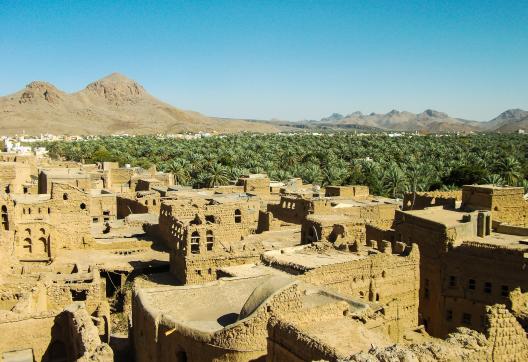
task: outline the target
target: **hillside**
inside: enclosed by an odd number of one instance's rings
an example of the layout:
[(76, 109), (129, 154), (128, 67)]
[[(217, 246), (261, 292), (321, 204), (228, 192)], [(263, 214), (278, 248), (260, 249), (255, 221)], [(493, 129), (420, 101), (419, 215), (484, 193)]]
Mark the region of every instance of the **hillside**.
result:
[(409, 112), (393, 110), (385, 114), (370, 113), (366, 115), (359, 112), (355, 112), (345, 116), (335, 113), (328, 117), (322, 119), (318, 122), (325, 123), (330, 123), (338, 125), (354, 125), (385, 130), (400, 131), (425, 131), (433, 133), (440, 132), (462, 132), (477, 131), (481, 129), (481, 124), (478, 122), (449, 117), (446, 113), (431, 110), (430, 109), (418, 114)]
[(140, 84), (118, 73), (114, 73), (106, 77), (91, 83), (82, 90), (75, 93), (65, 93), (49, 83), (38, 81), (30, 83), (21, 91), (0, 98), (0, 126), (3, 134), (10, 135), (18, 133), (35, 134), (45, 133), (60, 134), (143, 134), (189, 132), (203, 131), (208, 132), (233, 133), (244, 131), (259, 132), (276, 132), (278, 128), (270, 124), (248, 122), (241, 120), (225, 120), (213, 119), (196, 112), (181, 110), (159, 100), (149, 94)]
[(520, 109), (509, 109), (493, 119), (486, 123), (486, 129), (503, 133), (508, 133), (515, 132), (521, 129), (528, 131), (528, 112)]

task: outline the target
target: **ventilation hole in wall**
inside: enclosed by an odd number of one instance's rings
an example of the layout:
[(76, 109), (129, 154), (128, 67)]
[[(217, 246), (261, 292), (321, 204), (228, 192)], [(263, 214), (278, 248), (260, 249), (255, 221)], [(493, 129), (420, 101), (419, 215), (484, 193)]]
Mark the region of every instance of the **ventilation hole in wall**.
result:
[(82, 209), (82, 210), (86, 209), (86, 204), (85, 203), (81, 203), (80, 205), (80, 209)]
[(68, 195), (69, 194), (65, 193), (63, 195), (63, 200), (68, 200)]

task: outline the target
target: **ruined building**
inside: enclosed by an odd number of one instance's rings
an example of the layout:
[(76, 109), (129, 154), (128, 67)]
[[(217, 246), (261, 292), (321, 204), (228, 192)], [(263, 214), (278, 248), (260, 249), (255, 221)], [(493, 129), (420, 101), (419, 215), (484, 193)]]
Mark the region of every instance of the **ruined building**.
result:
[(528, 252), (527, 205), (520, 188), (468, 185), (458, 192), (408, 193), (402, 202), (373, 195), (362, 185), (318, 187), (304, 184), (298, 179), (276, 183), (263, 174), (242, 176), (227, 186), (196, 190), (176, 185), (171, 174), (111, 163), (91, 164), (0, 154), (0, 257), (0, 356), (3, 361), (284, 361), (457, 360), (528, 361), (528, 280), (525, 270)]

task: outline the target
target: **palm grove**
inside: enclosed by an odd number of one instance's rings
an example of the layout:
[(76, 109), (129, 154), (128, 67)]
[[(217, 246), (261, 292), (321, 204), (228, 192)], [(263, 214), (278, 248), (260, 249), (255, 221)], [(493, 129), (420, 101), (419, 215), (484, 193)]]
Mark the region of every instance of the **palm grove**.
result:
[(152, 136), (124, 137), (106, 137), (85, 141), (43, 143), (49, 150), (50, 156), (89, 163), (105, 161), (115, 161), (145, 168), (155, 165), (160, 170), (173, 173), (178, 184), (196, 187), (210, 187), (227, 184), (241, 175), (251, 173), (267, 173), (272, 180), (283, 181), (293, 177), (301, 177), (305, 183), (324, 185), (364, 184), (370, 187), (371, 193), (399, 198), (405, 191), (423, 191), (441, 189), (456, 189), (465, 184), (484, 183), (499, 185), (513, 185), (528, 188), (528, 137), (520, 135), (481, 134), (468, 136), (408, 136), (391, 138), (383, 135), (360, 136), (344, 133), (332, 135), (308, 135), (304, 134), (286, 135), (237, 135), (219, 136), (190, 140), (159, 138)]

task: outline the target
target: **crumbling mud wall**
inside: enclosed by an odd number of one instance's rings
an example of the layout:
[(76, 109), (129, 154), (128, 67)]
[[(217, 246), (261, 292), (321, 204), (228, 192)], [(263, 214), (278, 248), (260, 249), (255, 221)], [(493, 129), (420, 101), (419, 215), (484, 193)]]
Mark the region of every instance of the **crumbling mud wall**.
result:
[(210, 360), (221, 361), (238, 361), (261, 360), (266, 356), (267, 324), (269, 319), (274, 313), (285, 314), (291, 313), (295, 314), (299, 313), (302, 305), (301, 297), (295, 284), (280, 289), (256, 305), (256, 309), (250, 309), (248, 315), (243, 315), (243, 309), (238, 321), (214, 332), (208, 332), (207, 329), (193, 328), (192, 324), (188, 324), (156, 309), (154, 305), (149, 305), (140, 290), (135, 293), (133, 304), (133, 330), (135, 345), (136, 361), (185, 361), (189, 360), (204, 361)]
[(113, 352), (109, 345), (101, 341), (98, 328), (94, 324), (90, 315), (82, 306), (82, 304), (71, 304), (59, 317), (59, 322), (63, 331), (64, 336), (67, 341), (68, 360), (75, 360), (79, 362), (91, 361), (104, 362), (110, 362), (114, 361)]
[(469, 210), (490, 210), (494, 221), (505, 224), (521, 226), (528, 226), (528, 201), (524, 200), (524, 189), (521, 187), (503, 187), (481, 186), (464, 186), (462, 197), (462, 208)]
[(447, 209), (455, 209), (458, 202), (462, 200), (462, 192), (460, 189), (455, 191), (438, 191), (416, 192), (409, 192), (404, 194), (403, 205), (403, 210), (421, 210), (430, 207), (441, 206)]
[(392, 249), (390, 245), (378, 254), (368, 256), (353, 261), (322, 266), (305, 272), (299, 279), (305, 282), (326, 287), (344, 296), (382, 305), (392, 303), (396, 310), (393, 316), (388, 317), (393, 325), (391, 338), (398, 339), (399, 337), (396, 331), (400, 331), (417, 326), (418, 320), (420, 275), (419, 266), (420, 260), (418, 248), (416, 245), (398, 250), (399, 254), (392, 254)]

